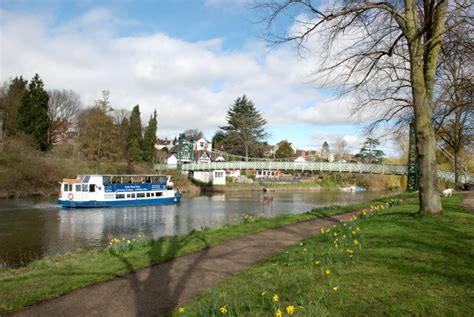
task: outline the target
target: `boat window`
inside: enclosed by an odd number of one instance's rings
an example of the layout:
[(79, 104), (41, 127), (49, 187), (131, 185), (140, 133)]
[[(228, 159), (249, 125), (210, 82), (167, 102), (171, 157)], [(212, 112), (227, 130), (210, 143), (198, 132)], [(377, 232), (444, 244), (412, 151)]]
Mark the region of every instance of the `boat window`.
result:
[(89, 188), (89, 192), (95, 192), (95, 184), (90, 184)]
[(83, 183), (88, 183), (90, 179), (90, 176), (84, 176), (82, 180)]
[(137, 198), (141, 198), (145, 197), (145, 193), (137, 193)]
[(64, 184), (63, 187), (63, 191), (66, 192), (68, 191), (68, 184)]
[(156, 197), (162, 196), (164, 194), (161, 192), (156, 192)]
[(116, 194), (116, 199), (124, 199), (125, 198), (125, 194)]
[(135, 198), (135, 194), (131, 194), (131, 198)]
[(82, 184), (82, 192), (88, 192), (88, 185), (86, 184)]
[(158, 183), (167, 183), (168, 177), (166, 176), (158, 176)]
[(127, 198), (131, 198), (131, 194), (127, 194)]
[(77, 192), (81, 192), (81, 190), (82, 188), (80, 184), (76, 184), (75, 187), (75, 191)]
[(153, 191), (151, 194), (151, 197), (154, 197), (155, 195), (155, 193)]
[(150, 192), (146, 193), (146, 197), (150, 197), (150, 193), (148, 193)]

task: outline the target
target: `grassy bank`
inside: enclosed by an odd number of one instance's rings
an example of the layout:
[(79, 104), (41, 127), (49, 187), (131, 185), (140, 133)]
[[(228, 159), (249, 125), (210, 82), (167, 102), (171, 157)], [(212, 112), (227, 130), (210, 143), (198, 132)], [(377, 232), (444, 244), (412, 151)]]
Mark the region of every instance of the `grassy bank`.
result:
[(230, 279), (199, 297), (170, 315), (191, 316), (219, 316), (224, 310), (228, 316), (383, 316), (471, 316), (474, 309), (474, 268), (472, 264), (474, 245), (474, 217), (461, 206), (459, 195), (451, 198), (443, 199), (444, 216), (418, 217), (416, 202), (385, 209), (379, 209), (375, 214), (348, 224), (330, 228), (279, 255), (253, 268)]
[[(390, 198), (384, 198), (376, 201), (341, 207), (330, 207), (296, 215), (284, 215), (269, 219), (262, 218), (256, 219), (245, 217), (237, 224), (214, 229), (207, 229), (180, 236), (166, 237), (153, 241), (139, 237), (118, 237), (120, 241), (113, 241), (111, 248), (94, 250), (82, 251), (51, 257), (33, 262), (22, 268), (0, 270), (0, 312), (11, 311), (41, 300), (52, 298), (79, 288), (98, 282), (107, 280), (125, 273), (208, 247), (238, 237), (270, 228), (278, 227), (286, 224), (313, 219), (324, 216), (338, 214), (366, 207), (373, 203), (386, 201)], [(404, 198), (410, 195), (401, 195), (399, 197)]]

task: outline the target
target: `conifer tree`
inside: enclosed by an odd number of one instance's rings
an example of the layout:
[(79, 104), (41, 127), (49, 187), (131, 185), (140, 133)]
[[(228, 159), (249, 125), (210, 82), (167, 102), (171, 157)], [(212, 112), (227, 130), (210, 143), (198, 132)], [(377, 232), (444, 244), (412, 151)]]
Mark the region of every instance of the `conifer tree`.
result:
[(127, 140), (129, 157), (132, 161), (137, 162), (142, 160), (143, 153), (142, 152), (142, 144), (143, 140), (142, 135), (142, 128), (140, 114), (139, 105), (136, 105), (133, 109), (130, 117), (129, 128), (129, 132)]
[(227, 118), (228, 126), (221, 127), (226, 136), (226, 150), (230, 151), (234, 154), (244, 155), (248, 161), (249, 155), (258, 155), (259, 150), (262, 146), (261, 142), (268, 134), (265, 132), (264, 127), (266, 121), (261, 114), (256, 108), (253, 102), (244, 95), (236, 99), (228, 111)]
[(32, 136), (35, 141), (41, 150), (44, 151), (48, 149), (48, 129), (49, 127), (48, 104), (49, 97), (47, 93), (44, 89), (44, 85), (38, 74), (35, 74), (21, 100), (21, 104), (18, 110), (17, 121), (17, 127), (19, 131)]
[(156, 137), (157, 125), (157, 114), (155, 109), (153, 116), (151, 116), (147, 127), (145, 130), (144, 138), (143, 143), (143, 160), (150, 163), (153, 161), (155, 152)]

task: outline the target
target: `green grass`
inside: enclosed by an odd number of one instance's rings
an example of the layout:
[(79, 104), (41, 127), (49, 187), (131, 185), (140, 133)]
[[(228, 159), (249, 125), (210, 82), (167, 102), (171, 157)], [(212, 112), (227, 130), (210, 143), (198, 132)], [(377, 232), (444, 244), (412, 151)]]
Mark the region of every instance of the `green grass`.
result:
[[(317, 235), (260, 264), (245, 272), (241, 273), (186, 304), (184, 315), (174, 311), (169, 315), (194, 316), (220, 316), (219, 308), (225, 306), (228, 316), (274, 316), (277, 309), (287, 316), (285, 308), (291, 305), (295, 307), (294, 316), (474, 316), (474, 215), (468, 213), (461, 205), (459, 196), (443, 199), (444, 215), (421, 217), (416, 213), (418, 207), (416, 202), (390, 208), (361, 220), (357, 220), (352, 229), (341, 225), (335, 230), (339, 237), (346, 235), (342, 247), (335, 248), (333, 232)], [(353, 258), (347, 251), (337, 252), (349, 248), (354, 251)], [(278, 303), (271, 300), (275, 293), (279, 295)], [(357, 227), (361, 229), (352, 237), (352, 230)], [(354, 246), (353, 239), (357, 239), (359, 244)], [(330, 275), (325, 274), (326, 269), (331, 271)]]
[[(215, 245), (225, 241), (245, 235), (299, 221), (308, 220), (324, 216), (338, 214), (369, 206), (370, 202), (338, 207), (329, 207), (298, 215), (284, 215), (269, 219), (261, 218), (256, 221), (200, 231), (194, 231), (187, 235), (168, 237), (164, 237), (154, 241), (150, 241), (143, 246), (133, 248), (131, 251), (111, 253), (108, 249), (86, 250), (51, 257), (35, 261), (22, 268), (0, 270), (0, 313), (15, 310), (38, 301), (59, 296), (75, 289), (113, 278), (134, 270), (142, 268)], [(404, 194), (396, 197), (406, 198), (411, 195)], [(379, 202), (388, 200), (390, 198), (380, 198)]]

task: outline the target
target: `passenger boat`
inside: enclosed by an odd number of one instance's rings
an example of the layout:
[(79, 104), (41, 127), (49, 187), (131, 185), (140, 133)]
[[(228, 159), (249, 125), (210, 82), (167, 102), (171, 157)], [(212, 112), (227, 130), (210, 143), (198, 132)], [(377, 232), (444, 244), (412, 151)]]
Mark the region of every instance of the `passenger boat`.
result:
[(173, 184), (170, 180), (170, 176), (158, 175), (78, 175), (77, 179), (64, 179), (61, 183), (61, 192), (58, 200), (58, 204), (64, 207), (73, 207), (71, 208), (83, 207), (87, 208), (94, 207), (137, 206), (168, 204), (175, 204), (179, 202), (181, 197), (180, 193), (173, 189)]

